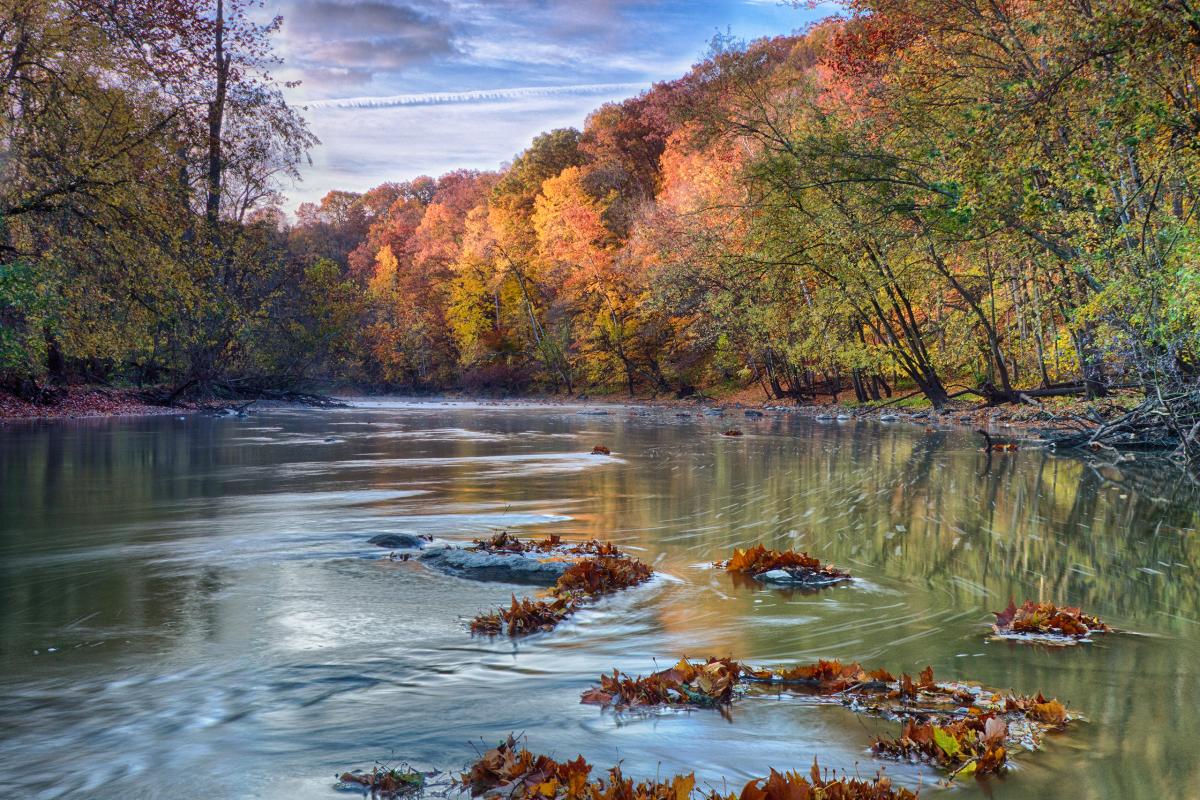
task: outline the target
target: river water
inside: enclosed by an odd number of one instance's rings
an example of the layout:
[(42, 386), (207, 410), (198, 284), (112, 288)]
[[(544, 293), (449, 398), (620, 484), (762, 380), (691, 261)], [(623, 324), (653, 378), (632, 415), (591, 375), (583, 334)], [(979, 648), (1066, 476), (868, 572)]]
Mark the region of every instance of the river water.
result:
[[(1183, 474), (1141, 461), (1114, 467), (1030, 449), (986, 459), (972, 433), (864, 423), (823, 423), (786, 416), (716, 418), (617, 408), (599, 416), (568, 406), (364, 402), (347, 409), (269, 411), (242, 418), (162, 417), (11, 424), (0, 429), (0, 796), (7, 798), (330, 798), (338, 771), (400, 761), (422, 769), (457, 769), (510, 732), (526, 734), (530, 748), (647, 777), (694, 770), (702, 783), (735, 789), (770, 768), (823, 766), (869, 775), (879, 770), (933, 798), (1153, 798), (1194, 796), (1200, 783), (1200, 594), (1200, 489)], [(1038, 752), (1021, 754), (1006, 777), (942, 790), (930, 768), (877, 762), (867, 750), (874, 735), (899, 726), (795, 699), (753, 696), (735, 705), (728, 719), (714, 712), (617, 715), (578, 703), (579, 693), (612, 668), (643, 674), (685, 656), (727, 655), (765, 666), (838, 658), (910, 673), (932, 664), (937, 676), (1058, 697), (1088, 718)], [(553, 631), (517, 642), (470, 637), (464, 620), (526, 588), (443, 577), (414, 562), (391, 562), (367, 538), (399, 530), (461, 541), (498, 530), (612, 540), (655, 567), (665, 577), (604, 601)], [(984, 641), (988, 620), (1012, 595), (1081, 605), (1130, 633), (1058, 650)], [(853, 572), (859, 582), (813, 595), (739, 586), (706, 564), (755, 543), (806, 549)], [(597, 442), (612, 448), (611, 458), (586, 454)], [(737, 439), (717, 435), (735, 424), (747, 434)]]

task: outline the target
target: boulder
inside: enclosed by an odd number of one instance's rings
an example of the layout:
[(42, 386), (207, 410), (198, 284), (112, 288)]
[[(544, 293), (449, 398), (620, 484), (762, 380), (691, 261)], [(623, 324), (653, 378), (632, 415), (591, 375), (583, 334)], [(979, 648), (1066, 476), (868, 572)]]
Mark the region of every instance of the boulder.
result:
[(800, 570), (792, 571), (781, 569), (775, 569), (755, 575), (755, 579), (761, 582), (794, 587), (814, 589), (830, 586), (850, 580), (850, 577), (832, 577), (809, 571)]
[(754, 577), (763, 582), (782, 583), (789, 583), (793, 580), (791, 574), (781, 569), (775, 569), (760, 574)]
[(473, 580), (551, 586), (573, 563), (569, 561), (545, 561), (531, 555), (515, 553), (491, 553), (452, 547), (443, 547), (424, 551), (419, 559), (429, 567), (448, 574)]
[(388, 533), (375, 536), (368, 540), (369, 544), (391, 549), (420, 549), (426, 545), (427, 541), (416, 535), (401, 533)]

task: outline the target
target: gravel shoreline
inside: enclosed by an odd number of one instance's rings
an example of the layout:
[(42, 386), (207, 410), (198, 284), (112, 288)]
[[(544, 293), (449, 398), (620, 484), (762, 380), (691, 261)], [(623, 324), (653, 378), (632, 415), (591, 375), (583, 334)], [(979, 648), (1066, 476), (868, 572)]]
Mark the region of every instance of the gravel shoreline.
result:
[[(912, 424), (936, 430), (956, 428), (985, 428), (1002, 436), (1007, 431), (1025, 438), (1032, 435), (1067, 431), (1055, 414), (1033, 406), (1007, 407), (984, 407), (964, 401), (955, 401), (942, 410), (888, 407), (854, 407), (837, 404), (790, 405), (774, 403), (724, 402), (717, 400), (632, 399), (578, 397), (571, 398), (530, 395), (521, 397), (497, 398), (456, 395), (417, 397), (384, 395), (353, 398), (369, 401), (402, 400), (414, 403), (482, 402), (490, 406), (520, 406), (532, 403), (582, 409), (579, 414), (611, 412), (623, 409), (693, 415), (717, 419), (756, 419), (760, 417), (795, 415), (836, 423), (870, 420), (886, 424)], [(187, 405), (168, 407), (149, 404), (140, 398), (137, 390), (83, 387), (69, 389), (52, 404), (34, 404), (0, 392), (0, 423), (28, 420), (49, 420), (141, 416), (182, 415), (204, 412), (220, 412), (221, 406)], [(251, 406), (251, 411), (280, 405), (274, 402), (260, 402)]]

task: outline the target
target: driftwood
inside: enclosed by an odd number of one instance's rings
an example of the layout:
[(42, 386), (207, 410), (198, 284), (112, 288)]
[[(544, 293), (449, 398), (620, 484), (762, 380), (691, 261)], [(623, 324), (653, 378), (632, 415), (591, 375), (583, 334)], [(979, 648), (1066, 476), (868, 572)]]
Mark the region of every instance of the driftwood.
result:
[(172, 407), (177, 405), (186, 397), (202, 399), (259, 401), (264, 400), (292, 403), (316, 407), (345, 407), (344, 403), (327, 396), (288, 389), (282, 389), (248, 385), (241, 385), (219, 382), (203, 382), (192, 378), (171, 390), (149, 390), (141, 393), (142, 400), (150, 404)]
[(1058, 448), (1081, 448), (1112, 451), (1133, 450), (1170, 451), (1172, 456), (1189, 463), (1200, 462), (1200, 387), (1168, 394), (1157, 391), (1137, 406), (1111, 419), (1103, 419), (1096, 412), (1086, 417), (1073, 414), (1064, 415), (1064, 419), (1074, 424), (1079, 431), (1048, 435), (1046, 440), (1049, 445)]
[(1017, 449), (1017, 445), (1012, 442), (1004, 441), (996, 442), (987, 430), (981, 428), (975, 431), (984, 438), (985, 444), (983, 451), (989, 453), (995, 451), (1009, 451)]

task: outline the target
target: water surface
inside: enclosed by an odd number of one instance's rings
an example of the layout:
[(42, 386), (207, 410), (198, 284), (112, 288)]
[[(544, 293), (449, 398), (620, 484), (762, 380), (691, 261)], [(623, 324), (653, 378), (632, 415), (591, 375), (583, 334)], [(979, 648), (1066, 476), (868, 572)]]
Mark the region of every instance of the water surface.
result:
[[(454, 770), (510, 732), (525, 732), (532, 749), (622, 768), (637, 777), (695, 770), (701, 782), (735, 789), (770, 768), (807, 768), (815, 755), (826, 766), (923, 785), (926, 798), (1152, 798), (1189, 796), (1200, 783), (1196, 694), (1200, 686), (1200, 600), (1197, 581), (1200, 490), (1185, 476), (1141, 461), (1112, 467), (1028, 449), (987, 462), (972, 434), (863, 423), (821, 423), (784, 416), (718, 418), (616, 408), (597, 416), (572, 407), (373, 402), (346, 409), (271, 411), (236, 419), (158, 417), (19, 424), (0, 427), (0, 796), (19, 798), (331, 798), (334, 773), (380, 761)], [(938, 676), (1057, 696), (1089, 719), (1038, 753), (1020, 755), (1008, 777), (942, 790), (930, 769), (875, 761), (867, 751), (873, 736), (898, 726), (787, 698), (753, 697), (735, 706), (728, 720), (709, 711), (621, 717), (578, 703), (579, 692), (612, 667), (642, 674), (684, 655), (729, 655), (764, 666), (839, 657), (910, 673), (931, 664)], [(499, 530), (613, 540), (653, 565), (665, 578), (603, 602), (552, 632), (516, 642), (471, 638), (464, 620), (526, 588), (433, 575), (417, 563), (389, 562), (365, 540), (378, 533), (405, 530), (458, 541)], [(1139, 635), (1106, 637), (1088, 646), (1054, 650), (985, 642), (986, 622), (1012, 595), (1080, 605)], [(755, 543), (806, 549), (855, 572), (856, 584), (811, 595), (736, 585), (706, 564)], [(597, 442), (612, 448), (611, 458), (586, 454)], [(734, 440), (717, 435), (734, 424), (747, 434)]]

